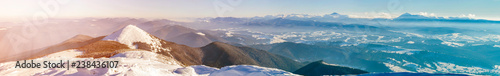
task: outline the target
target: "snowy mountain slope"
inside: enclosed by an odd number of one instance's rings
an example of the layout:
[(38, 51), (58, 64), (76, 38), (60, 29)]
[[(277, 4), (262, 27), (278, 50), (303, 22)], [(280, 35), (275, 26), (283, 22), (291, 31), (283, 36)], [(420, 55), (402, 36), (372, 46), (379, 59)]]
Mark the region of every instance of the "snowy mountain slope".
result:
[(182, 45), (160, 39), (157, 37), (152, 35), (137, 27), (133, 25), (129, 25), (109, 35), (103, 39), (101, 40), (105, 40), (116, 41), (127, 46), (132, 49), (141, 49), (150, 51), (170, 57), (174, 58), (179, 61), (183, 64), (188, 65), (200, 65), (201, 63), (201, 52), (199, 49), (190, 47), (185, 45)]
[(137, 42), (142, 42), (148, 44), (157, 46), (161, 45), (158, 39), (155, 39), (150, 35), (146, 32), (139, 28), (133, 25), (129, 25), (109, 35), (102, 39), (103, 40), (107, 40), (116, 41), (126, 45), (128, 45), (129, 48), (138, 48), (132, 44), (134, 43)]

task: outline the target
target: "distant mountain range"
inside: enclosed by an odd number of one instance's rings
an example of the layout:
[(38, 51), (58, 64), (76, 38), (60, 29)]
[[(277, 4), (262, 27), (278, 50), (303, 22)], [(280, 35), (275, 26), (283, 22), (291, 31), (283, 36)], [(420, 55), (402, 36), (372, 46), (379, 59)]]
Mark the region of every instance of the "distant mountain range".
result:
[(226, 42), (225, 39), (222, 38), (217, 36), (213, 36), (212, 34), (200, 32), (200, 31), (185, 27), (177, 25), (163, 25), (163, 26), (155, 28), (148, 30), (148, 32), (151, 32), (153, 36), (154, 35), (160, 38), (165, 40), (170, 41), (181, 44), (187, 45), (193, 47), (201, 47), (215, 41)]
[(392, 19), (394, 21), (410, 21), (408, 22), (417, 21), (427, 21), (444, 22), (449, 22), (466, 23), (500, 23), (500, 21), (491, 20), (481, 19), (477, 19), (465, 17), (431, 17), (420, 15), (413, 14), (407, 13), (405, 13), (396, 18)]
[(249, 17), (245, 18), (245, 17), (241, 18), (229, 17), (221, 17), (211, 18), (207, 20), (202, 20), (204, 21), (220, 23), (224, 23), (241, 24), (246, 25), (247, 22), (252, 23), (257, 22), (261, 22), (266, 20), (281, 19), (297, 20), (304, 21), (312, 21), (317, 22), (315, 21), (324, 22), (334, 22), (350, 24), (356, 24), (365, 23), (373, 21), (384, 21), (405, 22), (420, 22), (424, 21), (441, 22), (447, 22), (468, 23), (500, 23), (500, 21), (481, 19), (477, 19), (466, 17), (436, 17), (413, 14), (407, 13), (401, 14), (401, 15), (397, 17), (392, 19), (384, 18), (354, 18), (334, 12), (334, 13), (323, 15), (318, 15), (298, 14), (294, 14), (284, 15), (286, 14), (278, 15), (269, 15), (261, 17)]

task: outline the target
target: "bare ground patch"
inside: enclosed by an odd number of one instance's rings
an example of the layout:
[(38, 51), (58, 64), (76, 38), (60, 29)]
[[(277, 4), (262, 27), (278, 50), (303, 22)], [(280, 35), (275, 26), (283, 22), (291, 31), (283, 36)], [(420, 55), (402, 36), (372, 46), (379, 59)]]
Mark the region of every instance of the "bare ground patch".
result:
[(118, 50), (127, 49), (131, 49), (128, 46), (115, 41), (98, 41), (90, 44), (76, 49), (82, 51), (83, 51), (83, 55), (78, 56), (76, 57), (85, 58), (91, 57), (94, 58), (99, 58), (104, 57), (108, 58), (124, 51), (116, 51)]

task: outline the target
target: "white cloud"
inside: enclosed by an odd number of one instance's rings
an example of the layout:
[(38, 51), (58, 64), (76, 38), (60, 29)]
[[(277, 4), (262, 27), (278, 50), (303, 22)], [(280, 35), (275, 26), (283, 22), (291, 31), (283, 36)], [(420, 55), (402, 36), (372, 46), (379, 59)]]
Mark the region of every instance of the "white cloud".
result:
[(401, 14), (395, 14), (383, 12), (366, 12), (362, 13), (352, 13), (347, 15), (351, 18), (395, 18), (399, 16)]
[(418, 15), (421, 15), (429, 17), (435, 17), (436, 16), (435, 13), (431, 13), (423, 12), (419, 12)]
[(464, 15), (466, 14), (463, 14), (459, 16), (461, 17), (474, 18), (475, 18), (476, 15), (474, 14), (470, 14)]
[(437, 17), (452, 18), (474, 18), (477, 16), (474, 14), (463, 14), (456, 16), (457, 15), (453, 16), (447, 16), (441, 15), (439, 16), (434, 13), (422, 12), (420, 12), (416, 14), (428, 17)]

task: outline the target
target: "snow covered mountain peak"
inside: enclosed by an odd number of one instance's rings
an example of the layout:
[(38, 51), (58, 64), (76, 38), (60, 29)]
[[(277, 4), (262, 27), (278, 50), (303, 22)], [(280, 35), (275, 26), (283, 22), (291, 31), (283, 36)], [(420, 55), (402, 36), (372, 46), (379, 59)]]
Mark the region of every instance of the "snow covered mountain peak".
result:
[(133, 43), (139, 42), (147, 44), (149, 44), (151, 48), (153, 48), (152, 52), (157, 52), (160, 50), (164, 50), (164, 48), (161, 48), (161, 44), (159, 39), (154, 37), (145, 31), (133, 25), (129, 25), (109, 35), (102, 39), (103, 40), (107, 40), (116, 41), (126, 45), (130, 48), (133, 49), (137, 49), (138, 47)]
[(416, 15), (408, 13), (405, 13), (396, 18), (397, 19), (429, 19), (432, 17), (428, 17), (421, 15)]
[(335, 12), (333, 13), (329, 14), (331, 15), (341, 15), (339, 13)]

